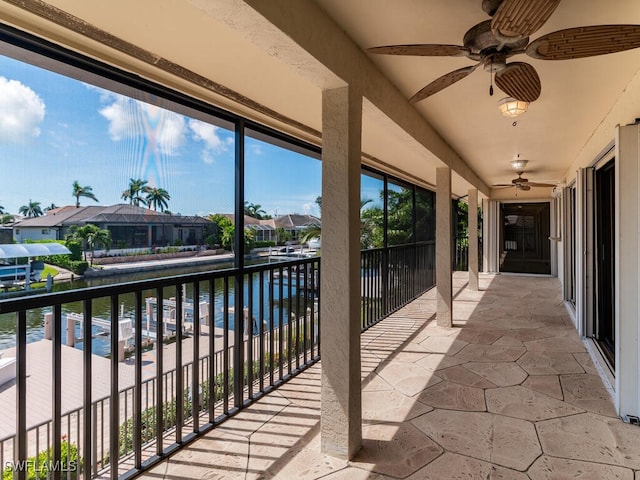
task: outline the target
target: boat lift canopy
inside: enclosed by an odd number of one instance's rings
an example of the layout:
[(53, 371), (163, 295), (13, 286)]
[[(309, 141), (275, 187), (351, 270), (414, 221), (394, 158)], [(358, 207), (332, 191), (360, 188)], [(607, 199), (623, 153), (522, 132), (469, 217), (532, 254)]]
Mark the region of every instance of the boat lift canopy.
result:
[(71, 254), (71, 251), (63, 245), (58, 243), (29, 243), (25, 244), (0, 244), (0, 259), (18, 258), (27, 257), (32, 257), (50, 255), (67, 254)]

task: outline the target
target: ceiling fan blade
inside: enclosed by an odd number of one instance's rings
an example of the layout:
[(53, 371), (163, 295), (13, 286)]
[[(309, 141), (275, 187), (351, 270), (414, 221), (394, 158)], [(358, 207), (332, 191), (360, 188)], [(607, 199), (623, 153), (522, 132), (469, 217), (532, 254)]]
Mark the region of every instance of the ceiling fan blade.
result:
[(506, 68), (496, 73), (495, 78), (496, 85), (503, 91), (517, 100), (529, 102), (533, 102), (540, 96), (541, 90), (541, 86), (540, 79), (534, 67), (529, 64), (522, 62), (512, 62), (506, 66)]
[(555, 187), (558, 185), (554, 184), (545, 183), (531, 182), (527, 182), (523, 185), (526, 185), (532, 187)]
[(517, 189), (525, 191), (528, 191), (532, 188), (528, 185), (521, 185), (517, 187)]
[(556, 60), (574, 59), (613, 53), (640, 47), (640, 25), (623, 25), (601, 25), (577, 27), (558, 31), (545, 35), (530, 43), (526, 50), (527, 55), (537, 59)]
[(559, 4), (561, 0), (504, 0), (493, 17), (491, 27), (493, 34), (502, 39), (511, 40), (527, 37), (539, 29), (549, 18), (553, 13)]
[(515, 184), (493, 184), (492, 187), (511, 187), (515, 186)]
[(411, 44), (409, 45), (396, 45), (375, 47), (367, 49), (367, 52), (375, 54), (400, 55), (425, 56), (467, 56), (471, 51), (467, 48), (462, 46), (441, 44)]
[(415, 103), (424, 99), (440, 91), (464, 78), (470, 74), (477, 68), (478, 64), (476, 65), (462, 68), (448, 73), (440, 77), (429, 84), (412, 96), (409, 100), (410, 103)]

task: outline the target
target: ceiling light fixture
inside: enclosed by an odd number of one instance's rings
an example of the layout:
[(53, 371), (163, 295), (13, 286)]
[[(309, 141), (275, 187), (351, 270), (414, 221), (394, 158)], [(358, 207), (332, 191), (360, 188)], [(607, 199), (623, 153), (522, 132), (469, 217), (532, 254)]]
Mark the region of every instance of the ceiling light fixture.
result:
[(526, 112), (528, 108), (529, 102), (518, 100), (511, 97), (505, 97), (499, 101), (498, 106), (501, 113), (505, 116), (513, 118), (518, 116)]
[(528, 162), (528, 160), (518, 158), (518, 159), (511, 161), (511, 165), (513, 169), (517, 172), (523, 172)]

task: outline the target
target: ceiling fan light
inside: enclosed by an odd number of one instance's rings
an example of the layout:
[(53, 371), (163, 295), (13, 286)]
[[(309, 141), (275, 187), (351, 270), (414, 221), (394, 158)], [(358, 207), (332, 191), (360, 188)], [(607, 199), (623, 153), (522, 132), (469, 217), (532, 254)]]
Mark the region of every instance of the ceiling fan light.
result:
[(511, 165), (514, 170), (518, 172), (522, 172), (525, 168), (528, 162), (528, 160), (524, 159), (516, 159), (512, 161), (511, 160)]
[(526, 112), (528, 108), (529, 102), (517, 100), (511, 97), (505, 97), (499, 101), (498, 106), (501, 113), (505, 116), (513, 118), (518, 116)]

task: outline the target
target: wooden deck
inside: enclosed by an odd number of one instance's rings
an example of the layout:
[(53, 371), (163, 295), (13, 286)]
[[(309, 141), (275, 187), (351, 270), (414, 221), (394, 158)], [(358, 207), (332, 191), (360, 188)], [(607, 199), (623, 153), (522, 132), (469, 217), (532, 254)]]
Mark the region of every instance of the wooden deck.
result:
[[(44, 424), (40, 432), (29, 434), (29, 456), (43, 450), (51, 429), (45, 425), (52, 419), (53, 376), (52, 367), (52, 342), (48, 340), (38, 340), (27, 345), (27, 429)], [(84, 370), (83, 350), (62, 345), (61, 354), (63, 368), (62, 373), (62, 390), (63, 434), (71, 439), (79, 439), (78, 428), (81, 424), (81, 412), (73, 414), (68, 421), (64, 414), (82, 409), (84, 386), (83, 380)], [(16, 429), (16, 406), (17, 388), (15, 379), (0, 386), (0, 445), (5, 461), (12, 452), (13, 440), (2, 441), (15, 435)], [(101, 436), (108, 440), (108, 398), (110, 394), (110, 359), (93, 354), (92, 359), (92, 401), (106, 400), (101, 407), (105, 409), (105, 425), (100, 427)], [(122, 391), (133, 386), (135, 382), (134, 358), (130, 357), (119, 363), (119, 390)], [(142, 372), (143, 382), (157, 376), (156, 360), (158, 351), (154, 349), (143, 353), (142, 360)], [(163, 372), (169, 372), (176, 367), (176, 343), (163, 345)], [(182, 343), (182, 364), (193, 362), (193, 337), (185, 337)], [(203, 325), (200, 340), (200, 358), (209, 355), (209, 336), (207, 327)], [(215, 351), (221, 351), (223, 347), (223, 329), (215, 328)], [(3, 351), (3, 358), (15, 357), (15, 347)], [(133, 412), (129, 411), (120, 413), (121, 422)], [(233, 331), (229, 331), (229, 346), (233, 345)], [(143, 405), (147, 405), (147, 399), (143, 399)]]

